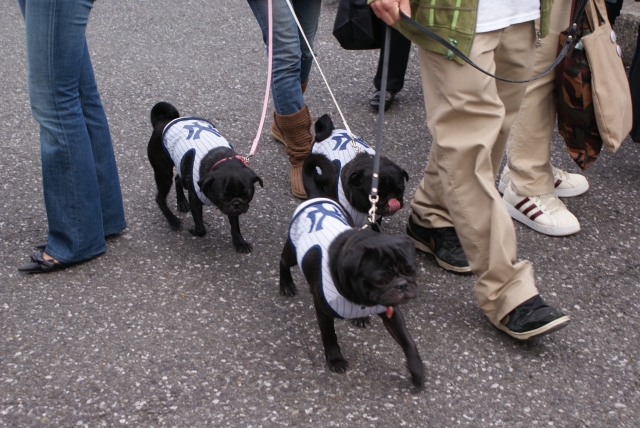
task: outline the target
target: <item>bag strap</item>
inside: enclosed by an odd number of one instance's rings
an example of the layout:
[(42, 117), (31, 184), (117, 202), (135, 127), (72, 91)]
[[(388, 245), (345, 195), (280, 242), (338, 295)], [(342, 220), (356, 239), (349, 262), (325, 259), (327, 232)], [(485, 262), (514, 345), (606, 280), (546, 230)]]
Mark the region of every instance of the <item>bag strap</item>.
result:
[(590, 0), (590, 9), (587, 14), (587, 16), (592, 32), (594, 31), (604, 23), (608, 21), (607, 16), (606, 6), (604, 4), (604, 0), (601, 2), (597, 0)]
[(578, 2), (581, 0), (572, 0), (570, 16), (574, 16), (574, 14), (578, 5)]
[(526, 80), (513, 80), (499, 77), (483, 69), (477, 65), (453, 45), (431, 30), (421, 25), (401, 11), (400, 12), (401, 18), (415, 29), (430, 37), (445, 47), (464, 61), (481, 72), (495, 79), (506, 82), (513, 83), (527, 83), (538, 79), (550, 73), (560, 62), (564, 57), (576, 37), (578, 27), (578, 23), (584, 12), (586, 5), (590, 0), (581, 0), (576, 13), (569, 28), (569, 34), (562, 49), (557, 57), (554, 61), (547, 69), (537, 76)]

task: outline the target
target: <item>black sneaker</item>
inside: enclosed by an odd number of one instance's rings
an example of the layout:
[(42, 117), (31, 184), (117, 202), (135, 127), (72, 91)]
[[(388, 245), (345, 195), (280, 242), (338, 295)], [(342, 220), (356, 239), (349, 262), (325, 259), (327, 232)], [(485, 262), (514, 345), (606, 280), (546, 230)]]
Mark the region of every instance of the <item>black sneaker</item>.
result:
[(505, 317), (506, 321), (500, 323), (498, 328), (504, 331), (511, 336), (520, 340), (526, 340), (538, 336), (551, 333), (565, 327), (569, 324), (569, 317), (558, 310), (546, 304), (540, 296), (537, 295), (518, 306)]
[(407, 224), (406, 231), (407, 235), (413, 239), (415, 247), (420, 250), (434, 255), (438, 264), (446, 270), (458, 273), (470, 273), (471, 269), (468, 262), (454, 228), (453, 227), (441, 228), (426, 228), (415, 224), (410, 216)]

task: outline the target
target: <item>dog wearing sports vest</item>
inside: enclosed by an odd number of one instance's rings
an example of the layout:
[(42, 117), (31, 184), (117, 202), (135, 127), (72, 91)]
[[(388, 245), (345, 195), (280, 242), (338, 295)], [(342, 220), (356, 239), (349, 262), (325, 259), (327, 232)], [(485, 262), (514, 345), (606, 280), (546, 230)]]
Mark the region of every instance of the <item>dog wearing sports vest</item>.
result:
[(304, 161), (302, 175), (305, 189), (310, 199), (304, 202), (295, 210), (289, 227), (288, 238), (281, 255), (280, 266), (280, 295), (293, 296), (298, 292), (291, 275), (291, 267), (298, 265), (310, 287), (327, 362), (331, 371), (344, 373), (350, 366), (340, 351), (334, 325), (334, 319), (356, 319), (378, 314), (389, 332), (402, 348), (407, 359), (407, 365), (414, 385), (422, 387), (424, 378), (424, 368), (416, 346), (408, 331), (398, 306), (416, 297), (415, 270), (415, 250), (412, 242), (407, 236), (379, 233), (368, 228), (361, 230), (352, 227), (350, 216), (337, 201), (331, 198), (336, 171), (335, 165), (322, 155), (312, 154)]
[[(228, 217), (231, 227), (232, 243), (238, 253), (250, 253), (253, 247), (242, 237), (239, 224), (239, 216), (247, 212), (255, 191), (254, 186), (257, 181), (263, 188), (263, 181), (248, 165), (248, 161), (234, 151), (231, 145), (211, 122), (199, 117), (182, 117), (174, 106), (166, 102), (159, 102), (151, 109), (151, 122), (153, 130), (148, 146), (148, 157), (154, 172), (155, 179), (158, 190), (156, 201), (173, 230), (180, 228), (180, 221), (167, 206), (166, 198), (174, 180), (174, 165), (177, 170), (175, 180), (178, 210), (185, 212), (190, 210), (194, 221), (194, 228), (188, 230), (192, 235), (202, 237), (207, 233), (203, 223), (203, 205), (214, 205)], [(184, 194), (184, 188), (188, 193), (188, 200)]]
[[(342, 129), (336, 129), (329, 115), (325, 114), (316, 121), (314, 126), (316, 134), (311, 153), (324, 155), (335, 164), (337, 171), (335, 186), (336, 193), (331, 196), (337, 199), (351, 216), (356, 227), (364, 225), (367, 221), (367, 215), (371, 205), (369, 198), (371, 192), (374, 156), (376, 151), (359, 137), (354, 136), (353, 142), (347, 131)], [(392, 215), (403, 207), (403, 198), (405, 187), (405, 181), (409, 180), (408, 173), (386, 157), (381, 157), (379, 171), (377, 213), (377, 222), (381, 222), (382, 216)]]

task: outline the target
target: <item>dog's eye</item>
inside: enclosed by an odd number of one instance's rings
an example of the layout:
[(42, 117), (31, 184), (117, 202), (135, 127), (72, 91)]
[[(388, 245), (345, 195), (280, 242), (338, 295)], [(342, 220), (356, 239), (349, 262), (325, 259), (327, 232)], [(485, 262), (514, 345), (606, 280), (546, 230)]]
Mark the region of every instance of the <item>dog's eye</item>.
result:
[(375, 281), (374, 282), (378, 285), (384, 285), (389, 283), (393, 280), (394, 274), (394, 273), (388, 270), (381, 273), (381, 276), (377, 277)]

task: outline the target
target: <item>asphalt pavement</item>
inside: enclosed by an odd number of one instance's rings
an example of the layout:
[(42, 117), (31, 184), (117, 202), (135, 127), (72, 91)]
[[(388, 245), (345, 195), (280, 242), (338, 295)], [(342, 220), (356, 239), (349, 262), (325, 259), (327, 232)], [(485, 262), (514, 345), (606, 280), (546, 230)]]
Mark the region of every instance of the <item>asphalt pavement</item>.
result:
[[(240, 218), (244, 237), (255, 246), (251, 255), (237, 254), (232, 247), (227, 219), (213, 209), (205, 209), (206, 237), (194, 238), (185, 230), (193, 224), (190, 214), (180, 213), (185, 228), (172, 232), (154, 201), (155, 185), (145, 149), (151, 132), (149, 111), (161, 99), (175, 104), (182, 114), (208, 117), (240, 153), (247, 153), (259, 123), (265, 86), (266, 57), (258, 26), (245, 1), (97, 0), (88, 25), (88, 40), (99, 87), (111, 127), (129, 229), (108, 241), (108, 252), (95, 259), (49, 275), (27, 275), (16, 272), (37, 244), (45, 239), (47, 227), (42, 195), (38, 127), (31, 115), (28, 98), (24, 26), (15, 0), (1, 0), (0, 5), (0, 167), (3, 173), (0, 197), (0, 426), (254, 426), (443, 426), (628, 426), (640, 426), (640, 194), (640, 146), (627, 139), (616, 154), (605, 152), (587, 172), (590, 191), (564, 201), (581, 222), (582, 231), (570, 237), (557, 238), (541, 235), (517, 223), (518, 257), (532, 261), (541, 295), (572, 318), (570, 326), (554, 334), (521, 344), (494, 328), (480, 311), (471, 291), (476, 278), (451, 274), (438, 267), (431, 255), (417, 254), (419, 296), (401, 309), (424, 361), (427, 381), (421, 392), (411, 386), (403, 354), (377, 318), (367, 330), (336, 322), (340, 344), (352, 368), (345, 374), (330, 373), (325, 362), (311, 297), (297, 268), (294, 277), (301, 292), (293, 298), (280, 297), (277, 286), (279, 257), (290, 217), (299, 201), (290, 194), (285, 150), (268, 135), (272, 106), (252, 168), (264, 179), (264, 189), (258, 188), (249, 212)], [(376, 113), (368, 107), (378, 51), (350, 52), (342, 50), (330, 33), (338, 2), (324, 1), (316, 46), (318, 59), (352, 130), (367, 141), (375, 141)], [(385, 116), (383, 151), (411, 174), (403, 210), (385, 223), (386, 231), (403, 234), (409, 206), (432, 142), (426, 124), (416, 51), (410, 59), (405, 86)], [(340, 126), (337, 110), (315, 66), (305, 98), (314, 118), (328, 112)], [(571, 172), (579, 172), (556, 133), (552, 153), (553, 164)]]

